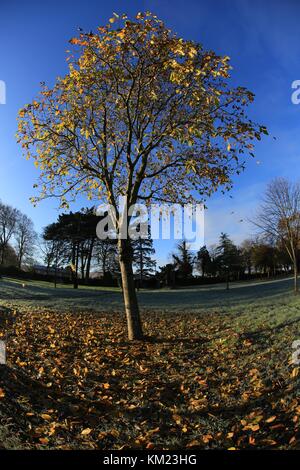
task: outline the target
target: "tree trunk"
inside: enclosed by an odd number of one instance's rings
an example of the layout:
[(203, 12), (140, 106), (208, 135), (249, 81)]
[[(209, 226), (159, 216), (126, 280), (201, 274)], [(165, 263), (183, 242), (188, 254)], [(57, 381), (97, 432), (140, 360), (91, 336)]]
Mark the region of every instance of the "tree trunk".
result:
[(226, 290), (229, 290), (229, 274), (227, 271), (226, 276)]
[(75, 243), (73, 243), (72, 250), (72, 266), (71, 275), (73, 284), (73, 288), (76, 289), (78, 288), (78, 247), (76, 247)]
[(142, 327), (140, 317), (139, 309), (135, 287), (132, 265), (132, 249), (130, 240), (126, 239), (120, 239), (118, 243), (119, 249), (120, 268), (121, 272), (122, 286), (128, 329), (128, 336), (129, 340), (142, 339), (143, 335)]
[(55, 268), (54, 281), (54, 287), (57, 288), (57, 264), (55, 264)]
[(142, 242), (140, 239), (140, 280), (139, 287), (142, 288), (143, 286), (143, 257), (142, 248), (141, 244), (142, 246)]
[(297, 294), (298, 292), (298, 272), (297, 259), (294, 263), (294, 293)]
[(93, 252), (94, 243), (94, 239), (92, 239), (90, 243), (89, 250), (89, 251), (86, 268), (86, 272), (85, 279), (88, 281), (90, 277), (90, 271), (92, 258)]

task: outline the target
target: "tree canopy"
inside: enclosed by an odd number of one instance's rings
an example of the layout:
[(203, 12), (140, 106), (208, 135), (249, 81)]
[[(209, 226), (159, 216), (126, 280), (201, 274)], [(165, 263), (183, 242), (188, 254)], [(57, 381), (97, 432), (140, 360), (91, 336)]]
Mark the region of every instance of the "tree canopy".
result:
[(66, 205), (67, 195), (86, 192), (90, 198), (105, 199), (115, 205), (118, 195), (126, 195), (129, 204), (135, 203), (137, 199), (153, 199), (181, 202), (191, 201), (192, 196), (209, 194), (220, 186), (230, 187), (232, 173), (241, 171), (244, 163), (242, 155), (245, 151), (252, 151), (252, 141), (266, 131), (265, 127), (257, 125), (246, 117), (245, 107), (253, 101), (254, 95), (243, 87), (232, 88), (229, 81), (229, 56), (219, 56), (196, 43), (176, 36), (154, 14), (139, 14), (131, 22), (125, 15), (121, 17), (114, 16), (106, 26), (99, 27), (96, 33), (83, 33), (69, 42), (78, 48), (68, 57), (69, 73), (58, 79), (51, 90), (44, 83), (39, 97), (20, 111), (18, 137), (28, 158), (32, 157), (41, 175), (40, 195), (35, 200), (54, 194), (61, 197), (62, 204)]

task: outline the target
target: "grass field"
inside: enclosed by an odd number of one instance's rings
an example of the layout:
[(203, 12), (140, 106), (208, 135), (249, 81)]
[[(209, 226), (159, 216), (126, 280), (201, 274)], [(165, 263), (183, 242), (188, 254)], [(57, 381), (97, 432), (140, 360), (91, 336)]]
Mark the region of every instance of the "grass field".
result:
[(8, 364), (0, 368), (0, 448), (89, 448), (114, 449), (138, 447), (151, 449), (198, 448), (299, 448), (300, 393), (297, 367), (291, 361), (293, 340), (300, 339), (300, 299), (291, 294), (291, 280), (263, 283), (237, 284), (228, 292), (221, 286), (139, 292), (147, 342), (127, 342), (121, 295), (118, 289), (82, 288), (75, 291), (68, 287), (54, 288), (46, 283), (27, 282), (24, 289), (18, 280), (2, 279), (0, 283), (0, 332), (7, 341)]
[[(269, 298), (272, 303), (276, 298), (281, 302), (291, 295), (292, 279), (246, 283), (232, 283), (229, 291), (225, 290), (224, 285), (220, 284), (209, 286), (192, 287), (176, 289), (142, 290), (138, 294), (141, 307), (171, 311), (177, 310), (181, 312), (186, 309), (195, 310), (225, 306), (226, 308), (243, 303), (252, 304), (262, 300), (264, 304)], [(23, 281), (9, 278), (0, 279), (0, 303), (18, 305), (29, 305), (64, 310), (77, 310), (84, 309), (96, 311), (108, 311), (123, 310), (122, 294), (120, 288), (94, 287), (82, 286), (75, 290), (69, 285), (58, 284), (56, 289), (51, 283), (40, 281), (25, 281), (25, 288), (22, 287)]]

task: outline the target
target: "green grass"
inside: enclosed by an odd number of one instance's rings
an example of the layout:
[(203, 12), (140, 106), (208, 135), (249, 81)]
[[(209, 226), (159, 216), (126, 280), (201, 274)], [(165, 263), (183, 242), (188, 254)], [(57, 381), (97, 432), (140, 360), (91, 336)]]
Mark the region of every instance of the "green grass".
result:
[(291, 362), (292, 342), (300, 338), (300, 299), (292, 293), (292, 280), (265, 283), (235, 284), (228, 293), (221, 285), (177, 290), (140, 291), (139, 298), (147, 341), (128, 343), (121, 292), (102, 288), (81, 288), (77, 290), (60, 286), (57, 290), (45, 283), (27, 282), (25, 289), (14, 279), (1, 279), (0, 284), (0, 331), (8, 333), (8, 367), (2, 367), (0, 385), (6, 395), (0, 400), (0, 448), (81, 448), (166, 448), (272, 448), (277, 449), (300, 448), (300, 394), (298, 370)]
[[(226, 291), (223, 285), (206, 286), (175, 289), (142, 290), (138, 294), (140, 304), (142, 309), (159, 309), (171, 311), (198, 310), (217, 307), (226, 309), (234, 306), (256, 304), (260, 302), (267, 303), (276, 301), (280, 303), (292, 297), (292, 279), (271, 282), (239, 283), (232, 284), (230, 290)], [(16, 305), (27, 305), (31, 304), (36, 306), (64, 310), (80, 310), (85, 309), (97, 311), (123, 310), (123, 302), (121, 290), (116, 288), (81, 286), (77, 289), (61, 284), (55, 289), (53, 284), (41, 281), (26, 281), (23, 289), (22, 281), (10, 278), (3, 278), (0, 282), (0, 303), (12, 302)]]

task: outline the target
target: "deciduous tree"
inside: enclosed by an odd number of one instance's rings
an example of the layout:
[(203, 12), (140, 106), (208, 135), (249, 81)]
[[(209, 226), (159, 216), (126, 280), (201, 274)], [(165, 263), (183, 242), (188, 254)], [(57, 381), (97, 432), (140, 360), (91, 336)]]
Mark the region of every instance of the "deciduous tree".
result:
[(32, 221), (29, 217), (24, 214), (19, 214), (15, 227), (15, 245), (19, 268), (21, 268), (24, 261), (33, 255), (35, 244), (37, 239), (37, 235), (34, 229), (34, 226)]
[[(252, 141), (259, 138), (265, 127), (257, 125), (247, 118), (245, 111), (247, 105), (253, 101), (254, 95), (243, 87), (234, 88), (229, 80), (230, 73), (229, 56), (220, 56), (196, 43), (179, 37), (171, 31), (155, 15), (138, 13), (133, 20), (115, 15), (106, 26), (100, 27), (93, 33), (82, 33), (70, 43), (79, 48), (69, 58), (69, 72), (57, 81), (52, 89), (43, 86), (40, 96), (20, 111), (18, 138), (26, 153), (40, 171), (40, 194), (35, 201), (51, 195), (59, 196), (65, 206), (68, 199), (84, 192), (92, 199), (107, 201), (114, 207), (119, 222), (118, 196), (125, 196), (127, 208), (139, 201), (161, 201), (183, 203), (208, 196), (219, 187), (230, 189), (232, 175), (244, 168), (243, 153), (252, 151)], [(129, 239), (120, 239), (118, 243), (124, 299), (130, 339), (142, 338), (142, 329), (132, 270), (132, 247)]]
[(17, 219), (20, 214), (16, 209), (8, 205), (0, 203), (0, 264), (3, 264), (4, 262), (5, 253), (8, 247), (9, 243), (13, 236), (16, 226)]
[(294, 269), (294, 292), (298, 293), (298, 268), (300, 241), (300, 182), (293, 183), (284, 178), (276, 178), (268, 186), (265, 193), (262, 204), (259, 210), (258, 214), (254, 223), (262, 232), (266, 236), (274, 243), (280, 244), (284, 247), (290, 258)]

